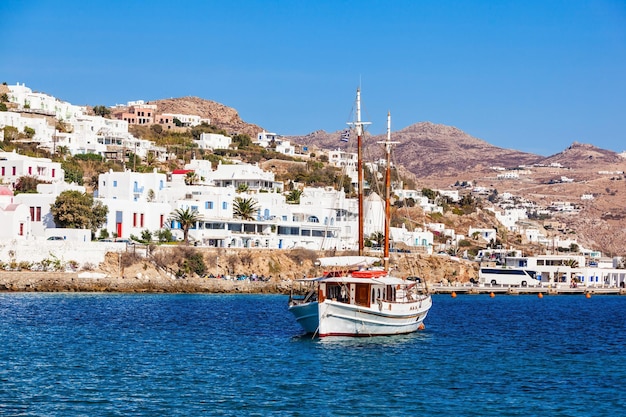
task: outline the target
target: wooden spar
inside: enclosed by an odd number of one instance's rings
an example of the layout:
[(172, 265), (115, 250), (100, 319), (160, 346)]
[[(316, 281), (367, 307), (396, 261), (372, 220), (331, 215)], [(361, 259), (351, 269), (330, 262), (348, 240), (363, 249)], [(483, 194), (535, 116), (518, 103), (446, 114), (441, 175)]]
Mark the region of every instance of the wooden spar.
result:
[(364, 180), (363, 165), (362, 144), (364, 131), (363, 126), (370, 123), (361, 121), (361, 103), (360, 88), (357, 88), (357, 99), (356, 120), (347, 124), (355, 126), (357, 137), (357, 160), (358, 182), (358, 241), (359, 255), (364, 256), (364, 211), (363, 207), (364, 203)]
[(390, 221), (390, 158), (390, 112), (388, 112), (387, 121), (386, 163), (385, 198), (385, 211), (384, 234), (384, 266), (385, 270), (389, 270), (389, 243)]
[(360, 89), (357, 89), (357, 118), (356, 122), (357, 138), (357, 159), (358, 181), (358, 241), (359, 255), (364, 256), (364, 215), (363, 211), (364, 195), (364, 181), (363, 174), (362, 151), (362, 140), (363, 130), (361, 122), (360, 90)]
[(389, 250), (391, 213), (391, 149), (392, 145), (399, 142), (391, 142), (391, 119), (390, 112), (388, 112), (387, 121), (387, 136), (386, 141), (378, 143), (385, 145), (386, 159), (385, 191), (385, 208), (384, 231), (384, 239), (383, 252), (384, 268), (387, 272), (389, 269)]

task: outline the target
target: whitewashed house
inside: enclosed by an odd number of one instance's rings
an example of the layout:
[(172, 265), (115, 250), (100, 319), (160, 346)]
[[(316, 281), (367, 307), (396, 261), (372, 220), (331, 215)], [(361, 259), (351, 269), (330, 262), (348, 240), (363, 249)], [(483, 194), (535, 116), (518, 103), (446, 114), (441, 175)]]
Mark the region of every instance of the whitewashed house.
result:
[(492, 228), (479, 228), (469, 227), (468, 236), (472, 237), (477, 236), (482, 239), (486, 242), (496, 241), (497, 237), (497, 231)]
[(55, 162), (48, 158), (38, 158), (26, 156), (14, 152), (0, 152), (0, 181), (5, 184), (10, 184), (14, 185), (21, 176), (30, 176), (42, 181), (51, 182), (64, 182), (64, 171), (61, 167), (61, 163)]
[(18, 108), (21, 112), (28, 112), (45, 115), (54, 116), (60, 120), (67, 120), (82, 114), (86, 113), (86, 107), (82, 106), (76, 106), (69, 103), (61, 101), (54, 97), (44, 93), (34, 92), (23, 84), (18, 83), (15, 85), (8, 85), (9, 93), (8, 95), (9, 102), (17, 104)]
[(249, 191), (266, 192), (274, 192), (283, 193), (283, 183), (280, 181), (275, 181), (275, 177), (274, 172), (264, 171), (256, 164), (222, 164), (220, 163), (214, 171), (208, 172), (205, 179), (219, 187), (232, 187), (237, 188), (241, 186), (246, 186)]
[(151, 173), (139, 173), (128, 170), (121, 172), (115, 172), (111, 170), (106, 173), (99, 174), (97, 196), (101, 198), (116, 199), (127, 201), (162, 201), (161, 195), (166, 187), (167, 179), (166, 174), (159, 173), (155, 170)]
[(272, 144), (279, 140), (279, 136), (275, 133), (267, 132), (263, 130), (263, 131), (258, 134), (256, 139), (254, 143), (265, 148), (266, 148)]
[(441, 195), (449, 198), (454, 202), (458, 202), (460, 199), (458, 190), (453, 190), (442, 189), (438, 190), (434, 190), (436, 191)]
[(194, 140), (194, 142), (198, 147), (200, 149), (207, 149), (211, 150), (218, 149), (228, 149), (232, 142), (232, 138), (221, 134), (211, 133), (202, 133), (198, 140)]
[[(6, 126), (15, 127), (20, 133), (24, 133), (26, 127), (33, 129), (35, 133), (32, 138), (32, 141), (39, 142), (44, 142), (51, 141), (55, 131), (54, 125), (50, 125), (44, 117), (27, 117), (17, 112), (12, 112), (9, 111), (5, 112), (0, 112), (0, 130)], [(4, 140), (4, 136), (2, 136), (1, 140)], [(1, 135), (4, 135), (3, 130)]]
[(32, 236), (41, 238), (49, 236), (49, 231), (56, 228), (50, 208), (60, 194), (64, 191), (77, 191), (81, 193), (85, 193), (85, 187), (74, 184), (70, 184), (63, 182), (58, 182), (50, 184), (37, 184), (37, 193), (22, 193), (15, 196), (14, 201), (19, 204), (23, 205), (27, 208), (29, 215), (29, 230)]
[(518, 227), (517, 223), (521, 220), (524, 220), (528, 218), (527, 209), (523, 208), (509, 208), (502, 211), (491, 208), (487, 208), (494, 213), (496, 218), (507, 230), (512, 231), (518, 231)]
[(390, 228), (390, 238), (394, 243), (403, 243), (412, 249), (422, 253), (431, 254), (433, 253), (434, 234), (430, 231), (425, 231), (420, 228), (416, 228), (412, 231), (407, 229), (404, 224), (400, 228), (394, 227)]

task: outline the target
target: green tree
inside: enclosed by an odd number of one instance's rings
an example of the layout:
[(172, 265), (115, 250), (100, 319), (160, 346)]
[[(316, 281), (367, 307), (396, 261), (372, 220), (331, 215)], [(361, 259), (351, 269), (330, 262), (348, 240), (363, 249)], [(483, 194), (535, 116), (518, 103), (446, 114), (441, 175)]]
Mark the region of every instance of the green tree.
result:
[(195, 172), (191, 171), (185, 174), (185, 178), (184, 181), (186, 185), (193, 185), (198, 182), (199, 178), (197, 174)]
[(180, 228), (182, 229), (183, 233), (183, 240), (187, 246), (189, 243), (188, 236), (190, 228), (194, 227), (196, 224), (202, 217), (198, 211), (194, 209), (187, 208), (185, 209), (180, 208), (172, 212), (170, 216), (170, 221), (174, 221), (180, 224)]
[(174, 241), (174, 238), (170, 229), (165, 228), (154, 232), (154, 236), (158, 239), (159, 242), (170, 242)]
[(40, 180), (35, 177), (31, 176), (23, 176), (19, 177), (15, 185), (15, 193), (37, 193), (37, 185), (44, 183), (50, 183), (45, 181)]
[(150, 130), (157, 136), (159, 136), (163, 133), (163, 129), (162, 125), (158, 124), (153, 124), (150, 126)]
[(19, 133), (18, 129), (12, 126), (6, 126), (3, 128), (4, 132), (4, 140), (7, 141), (11, 141), (15, 140), (19, 138)]
[(367, 247), (382, 247), (384, 244), (384, 233), (380, 232), (375, 232), (371, 234), (369, 238), (365, 238), (364, 245)]
[(237, 193), (242, 193), (247, 192), (249, 188), (247, 184), (242, 183), (238, 185), (237, 189)]
[(60, 156), (62, 160), (65, 160), (66, 157), (70, 152), (68, 147), (63, 145), (59, 145), (61, 146), (56, 147), (56, 153)]
[(108, 213), (108, 207), (104, 205), (99, 201), (94, 202), (93, 196), (73, 190), (62, 192), (51, 206), (50, 210), (56, 225), (63, 228), (90, 229), (93, 233), (106, 222), (106, 217)]
[(249, 147), (252, 145), (252, 141), (250, 137), (246, 134), (238, 134), (232, 137), (232, 143), (239, 149), (244, 149)]
[(197, 251), (193, 251), (189, 254), (186, 254), (182, 263), (181, 268), (184, 273), (194, 273), (200, 276), (205, 275), (207, 271), (207, 267), (203, 256), (201, 252)]
[(105, 117), (111, 114), (111, 110), (107, 107), (103, 105), (95, 105), (93, 109), (94, 114), (100, 116)]
[(254, 220), (254, 214), (258, 210), (257, 201), (251, 198), (234, 197), (233, 206), (233, 215), (235, 218), (239, 218), (243, 220)]
[(432, 189), (424, 188), (421, 190), (421, 194), (426, 197), (430, 200), (434, 200), (436, 197), (438, 193)]
[(84, 173), (82, 168), (74, 158), (61, 162), (61, 166), (65, 173), (65, 181), (71, 183), (75, 183), (79, 185), (83, 185), (83, 179)]
[(289, 203), (295, 204), (299, 204), (302, 193), (302, 191), (298, 189), (293, 189), (287, 196), (286, 201)]

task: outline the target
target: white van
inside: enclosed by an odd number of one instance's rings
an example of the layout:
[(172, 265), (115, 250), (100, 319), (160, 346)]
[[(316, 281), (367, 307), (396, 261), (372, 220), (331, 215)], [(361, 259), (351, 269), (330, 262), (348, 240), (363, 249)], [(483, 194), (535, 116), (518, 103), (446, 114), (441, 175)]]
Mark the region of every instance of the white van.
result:
[(536, 271), (523, 269), (505, 268), (480, 268), (479, 273), (479, 284), (483, 285), (488, 284), (493, 285), (516, 286), (526, 287), (527, 286), (537, 286), (541, 284), (540, 280), (536, 279), (537, 275)]

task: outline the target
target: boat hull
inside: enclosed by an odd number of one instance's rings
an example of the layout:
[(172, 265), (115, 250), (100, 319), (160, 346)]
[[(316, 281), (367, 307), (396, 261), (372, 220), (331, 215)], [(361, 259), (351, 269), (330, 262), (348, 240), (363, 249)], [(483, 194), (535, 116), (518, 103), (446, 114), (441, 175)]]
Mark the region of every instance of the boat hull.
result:
[(405, 334), (414, 332), (419, 329), (427, 315), (432, 303), (431, 296), (424, 296), (418, 302), (402, 303), (394, 303), (382, 302), (370, 307), (344, 303), (328, 299), (321, 303), (316, 302), (294, 305), (289, 308), (305, 331), (321, 337), (338, 336), (363, 337)]
[(308, 333), (317, 333), (319, 326), (319, 316), (318, 301), (312, 301), (310, 302), (290, 305), (288, 309), (294, 316), (302, 328)]

